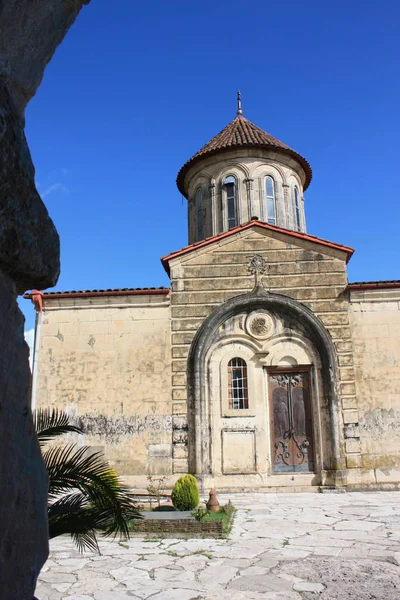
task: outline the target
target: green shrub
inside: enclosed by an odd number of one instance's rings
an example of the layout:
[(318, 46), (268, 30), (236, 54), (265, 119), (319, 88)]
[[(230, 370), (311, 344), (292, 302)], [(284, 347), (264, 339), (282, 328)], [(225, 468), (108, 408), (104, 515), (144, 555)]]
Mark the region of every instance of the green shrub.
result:
[(174, 506), (177, 510), (193, 510), (199, 505), (200, 498), (197, 481), (194, 476), (189, 474), (179, 478), (175, 484), (171, 495), (171, 499)]

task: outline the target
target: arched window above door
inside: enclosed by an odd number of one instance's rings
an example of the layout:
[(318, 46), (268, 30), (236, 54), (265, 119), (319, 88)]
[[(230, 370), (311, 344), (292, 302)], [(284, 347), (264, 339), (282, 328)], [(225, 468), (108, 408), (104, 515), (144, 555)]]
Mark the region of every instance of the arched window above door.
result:
[(237, 357), (230, 360), (228, 364), (228, 386), (229, 408), (232, 409), (248, 409), (248, 390), (247, 367), (246, 361), (241, 358)]

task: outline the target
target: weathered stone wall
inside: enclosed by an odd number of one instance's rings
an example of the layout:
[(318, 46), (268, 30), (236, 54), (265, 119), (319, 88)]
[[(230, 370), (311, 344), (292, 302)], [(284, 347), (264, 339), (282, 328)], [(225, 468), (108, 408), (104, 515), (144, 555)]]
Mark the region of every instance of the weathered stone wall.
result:
[(105, 454), (117, 471), (123, 475), (168, 474), (172, 472), (172, 423), (169, 298), (167, 293), (162, 295), (119, 296), (110, 298), (44, 299), (39, 357), (37, 398), (39, 406), (59, 406), (76, 416), (85, 431), (85, 442)]
[(195, 334), (204, 319), (215, 308), (230, 298), (251, 291), (254, 285), (254, 277), (249, 275), (247, 268), (250, 256), (255, 253), (260, 254), (268, 264), (268, 274), (263, 277), (263, 286), (271, 291), (286, 295), (304, 304), (318, 316), (331, 336), (337, 352), (339, 367), (338, 395), (341, 401), (344, 430), (341, 423), (343, 454), (343, 468), (360, 465), (360, 449), (356, 406), (351, 334), (349, 322), (345, 252), (300, 239), (296, 240), (284, 234), (263, 230), (255, 226), (192, 252), (171, 260), (172, 372), (172, 386), (174, 421), (182, 427), (181, 440), (176, 426), (176, 443), (174, 447), (174, 470), (181, 473), (187, 471), (187, 437), (185, 433), (187, 410), (187, 377), (186, 368), (189, 349)]
[[(262, 278), (263, 288), (293, 299), (310, 309), (321, 321), (333, 342), (337, 358), (338, 377), (336, 391), (341, 403), (336, 417), (340, 436), (340, 463), (337, 468), (347, 470), (341, 483), (360, 484), (399, 480), (398, 426), (400, 409), (399, 374), (400, 297), (398, 291), (351, 293), (351, 304), (349, 298), (344, 251), (255, 226), (171, 260), (171, 294), (159, 296), (130, 296), (111, 298), (52, 298), (45, 295), (40, 348), (37, 396), (41, 406), (57, 405), (76, 415), (86, 430), (85, 441), (105, 453), (114, 466), (133, 486), (146, 487), (146, 474), (175, 474), (171, 479), (188, 470), (187, 359), (192, 340), (207, 316), (229, 299), (250, 292), (254, 285), (254, 276), (248, 273), (249, 258), (255, 253), (260, 254), (269, 266)], [(253, 452), (259, 466), (268, 451), (268, 425), (265, 420), (263, 368), (276, 365), (290, 366), (290, 357), (294, 357), (299, 365), (315, 365), (314, 397), (318, 399), (312, 420), (321, 428), (315, 440), (317, 462), (323, 470), (329, 450), (330, 422), (331, 416), (323, 392), (323, 377), (313, 343), (301, 337), (301, 326), (289, 322), (284, 315), (276, 315), (276, 336), (282, 338), (278, 345), (273, 338), (255, 346), (256, 364), (246, 336), (245, 313), (228, 320), (215, 337), (215, 357), (221, 349), (221, 362), (213, 357), (210, 368), (212, 393), (219, 394), (220, 366), (231, 352), (248, 353), (249, 379), (254, 379), (256, 405), (241, 420), (251, 434), (228, 450), (227, 433), (235, 421), (233, 414), (218, 415), (213, 424), (222, 423), (220, 434), (211, 428), (214, 446), (222, 443), (221, 448), (234, 467), (239, 456), (243, 474), (229, 474), (231, 485), (257, 487), (263, 475), (265, 485), (292, 485), (289, 479), (265, 477), (265, 466), (253, 468)], [(315, 483), (313, 476), (296, 476), (296, 486)], [(246, 456), (243, 440), (252, 441), (254, 448)], [(232, 467), (218, 466), (221, 476)], [(223, 346), (230, 335), (232, 339), (232, 348)], [(216, 453), (220, 466), (222, 456)], [(227, 393), (222, 390), (222, 403)]]
[(377, 290), (351, 291), (350, 318), (353, 340), (353, 350), (358, 406), (360, 414), (361, 465), (369, 474), (372, 482), (382, 483), (400, 480), (400, 289), (375, 289)]

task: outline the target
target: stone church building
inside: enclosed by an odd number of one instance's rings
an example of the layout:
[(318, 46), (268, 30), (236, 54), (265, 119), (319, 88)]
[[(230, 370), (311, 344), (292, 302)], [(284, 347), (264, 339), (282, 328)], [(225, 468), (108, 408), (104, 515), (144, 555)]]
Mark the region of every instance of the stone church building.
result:
[(194, 473), (204, 489), (231, 490), (306, 489), (310, 486), (400, 487), (400, 281), (348, 283), (346, 268), (354, 249), (307, 234), (303, 196), (313, 177), (309, 163), (299, 154), (243, 117), (239, 100), (237, 117), (181, 167), (177, 180), (178, 189), (188, 200), (189, 245), (160, 259), (172, 282), (169, 288), (95, 290), (29, 293), (37, 311), (32, 390), (32, 407), (58, 406), (73, 415), (85, 430), (85, 442), (103, 453), (131, 486), (146, 488), (148, 474), (169, 475), (171, 484), (180, 473)]

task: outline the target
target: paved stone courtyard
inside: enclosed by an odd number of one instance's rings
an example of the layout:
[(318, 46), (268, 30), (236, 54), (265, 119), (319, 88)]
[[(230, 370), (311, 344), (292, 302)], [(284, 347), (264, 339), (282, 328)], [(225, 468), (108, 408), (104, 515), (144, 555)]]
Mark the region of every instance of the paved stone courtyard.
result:
[(283, 600), (319, 599), (324, 600), (399, 600), (400, 593), (400, 492), (374, 492), (373, 493), (233, 494), (219, 498), (223, 503), (230, 499), (238, 509), (233, 530), (228, 540), (196, 539), (155, 539), (133, 538), (126, 542), (101, 542), (101, 555), (78, 553), (68, 537), (59, 538), (51, 542), (51, 556), (42, 572), (36, 594), (39, 600), (130, 600), (134, 599), (171, 600), (256, 600), (260, 599)]

